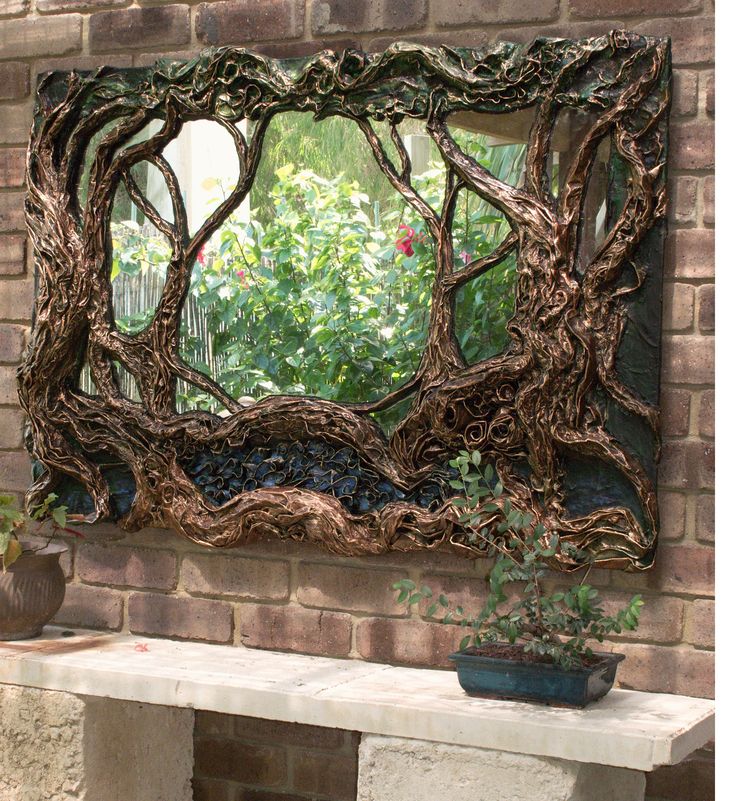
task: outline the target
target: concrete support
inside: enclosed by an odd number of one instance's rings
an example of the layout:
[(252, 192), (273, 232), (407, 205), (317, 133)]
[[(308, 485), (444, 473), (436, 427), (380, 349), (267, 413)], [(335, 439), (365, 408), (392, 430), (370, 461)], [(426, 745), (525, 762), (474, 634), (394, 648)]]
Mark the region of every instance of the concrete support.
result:
[(644, 801), (645, 774), (639, 771), (470, 747), (442, 744), (426, 741), (364, 734), (360, 746), (359, 759), (358, 800), (363, 801), (446, 801), (460, 796), (478, 801)]
[(0, 692), (0, 797), (5, 801), (154, 801), (192, 801), (193, 735), (194, 714), (192, 710), (76, 695), (70, 693), (2, 685)]

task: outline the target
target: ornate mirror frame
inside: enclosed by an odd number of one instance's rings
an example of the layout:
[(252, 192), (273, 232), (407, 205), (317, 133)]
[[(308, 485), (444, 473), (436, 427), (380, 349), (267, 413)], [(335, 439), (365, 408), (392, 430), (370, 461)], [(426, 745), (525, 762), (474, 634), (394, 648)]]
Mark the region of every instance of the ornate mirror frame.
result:
[[(662, 264), (670, 74), (669, 41), (618, 31), (585, 40), (538, 39), (525, 48), (502, 43), (483, 50), (396, 44), (381, 54), (324, 51), (308, 59), (285, 63), (231, 47), (207, 51), (191, 61), (140, 69), (102, 69), (93, 74), (53, 73), (41, 80), (27, 166), (27, 220), (35, 254), (37, 293), (31, 346), (17, 376), (36, 473), (26, 501), (33, 506), (54, 489), (88, 522), (116, 518), (123, 528), (168, 527), (205, 546), (231, 546), (266, 533), (320, 543), (335, 553), (352, 555), (446, 547), (474, 556), (488, 546), (470, 540), (450, 499), (448, 462), (460, 449), (479, 450), (501, 478), (509, 504), (606, 566), (642, 570), (653, 562), (658, 522), (656, 486)], [(272, 396), (245, 407), (184, 361), (178, 351), (181, 316), (197, 252), (247, 195), (257, 172), (265, 132), (276, 114), (289, 110), (346, 117), (360, 128), (380, 168), (429, 231), (436, 258), (429, 331), (420, 364), (412, 379), (376, 403), (340, 404), (312, 397)], [(117, 330), (112, 306), (110, 216), (121, 181), (144, 215), (170, 242), (172, 253), (161, 297), (151, 323), (136, 335)], [(161, 153), (189, 120), (215, 120), (231, 135), (241, 164), (235, 189), (191, 235), (177, 177)], [(265, 457), (280, 447), (306, 453), (307, 472), (316, 465), (368, 485), (375, 502), (368, 511), (355, 511), (338, 492), (286, 478), (237, 492), (222, 504), (207, 496), (194, 466), (207, 453), (233, 463)], [(515, 254), (517, 275), (515, 306), (505, 352), (470, 366), (455, 335), (454, 300), (458, 289)], [(534, 107), (521, 186), (506, 185), (462, 150), (447, 127), (450, 113), (498, 114)], [(452, 221), (458, 194), (465, 187), (492, 205), (507, 218), (511, 231), (495, 252), (457, 268), (453, 254)], [(412, 185), (410, 160), (396, 127), (405, 116), (424, 120), (448, 170), (442, 208), (433, 209)], [(579, 252), (587, 186), (600, 143), (609, 142), (607, 236), (585, 260)], [(566, 108), (594, 115), (553, 195), (548, 170), (555, 121)], [(169, 221), (142, 194), (130, 170), (144, 160), (162, 173), (175, 211)], [(177, 379), (209, 392), (232, 414), (225, 418), (204, 412), (176, 412)], [(389, 439), (369, 416), (411, 395), (411, 407)], [(104, 127), (89, 173), (84, 204), (78, 192), (88, 145)], [(118, 364), (135, 378), (141, 402), (126, 398), (119, 387)], [(398, 159), (391, 157), (372, 122), (387, 120)], [(159, 131), (143, 142), (130, 140), (153, 120), (163, 121)], [(80, 373), (87, 365), (98, 394), (80, 390)], [(566, 571), (579, 566), (571, 555), (559, 553), (555, 565)], [(248, 141), (236, 124), (247, 116), (252, 133)]]

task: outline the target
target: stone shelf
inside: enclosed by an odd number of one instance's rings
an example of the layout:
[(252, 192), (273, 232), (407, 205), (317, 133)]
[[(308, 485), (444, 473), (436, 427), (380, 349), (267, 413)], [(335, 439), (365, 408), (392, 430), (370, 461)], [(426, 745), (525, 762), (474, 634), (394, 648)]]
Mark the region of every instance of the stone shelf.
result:
[(645, 772), (662, 765), (675, 764), (714, 737), (714, 701), (672, 695), (616, 690), (586, 710), (557, 709), (538, 705), (471, 698), (462, 691), (454, 673), (223, 646), (84, 631), (65, 638), (61, 629), (49, 627), (41, 638), (24, 642), (0, 643), (0, 683), (175, 708), (203, 710), (359, 731), (365, 734), (394, 737), (607, 766)]

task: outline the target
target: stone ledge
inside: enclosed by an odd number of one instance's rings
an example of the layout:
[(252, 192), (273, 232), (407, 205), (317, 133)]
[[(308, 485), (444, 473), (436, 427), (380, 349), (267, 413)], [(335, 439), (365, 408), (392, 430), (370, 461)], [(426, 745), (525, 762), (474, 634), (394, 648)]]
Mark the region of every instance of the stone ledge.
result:
[(233, 647), (83, 631), (63, 638), (61, 629), (48, 627), (41, 638), (24, 642), (0, 643), (0, 683), (175, 707), (190, 708), (392, 736), (647, 771), (666, 764), (675, 764), (714, 737), (714, 701), (682, 696), (616, 690), (584, 711), (467, 697), (459, 686), (454, 673)]

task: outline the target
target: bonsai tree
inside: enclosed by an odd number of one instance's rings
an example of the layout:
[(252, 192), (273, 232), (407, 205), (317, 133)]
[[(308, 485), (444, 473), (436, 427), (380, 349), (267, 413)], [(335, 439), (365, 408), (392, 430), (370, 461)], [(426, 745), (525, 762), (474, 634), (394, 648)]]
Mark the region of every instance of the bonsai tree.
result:
[[(48, 545), (57, 533), (62, 530), (77, 535), (75, 531), (66, 527), (67, 515), (67, 507), (62, 505), (51, 507), (58, 498), (57, 494), (49, 493), (42, 503), (36, 507), (27, 515), (15, 508), (15, 498), (10, 495), (0, 495), (0, 564), (4, 573), (25, 551), (32, 551), (41, 550)], [(51, 532), (46, 541), (37, 547), (29, 548), (22, 545), (18, 539), (18, 532), (23, 530), (29, 521), (42, 521), (51, 518)]]
[[(480, 647), (487, 643), (523, 643), (523, 651), (532, 654), (541, 661), (550, 661), (566, 669), (579, 667), (595, 656), (588, 644), (590, 640), (602, 641), (607, 634), (636, 629), (643, 601), (640, 595), (636, 595), (612, 616), (604, 613), (597, 590), (586, 583), (592, 564), (591, 560), (581, 581), (568, 589), (551, 591), (543, 580), (549, 573), (548, 565), (560, 552), (576, 558), (580, 556), (575, 546), (546, 531), (542, 524), (533, 525), (533, 516), (515, 509), (490, 465), (483, 467), (480, 451), (460, 451), (460, 455), (449, 463), (459, 471), (459, 477), (452, 486), (463, 493), (452, 502), (462, 509), (460, 519), (466, 526), (471, 541), (484, 540), (496, 554), (489, 578), (489, 591), (484, 607), (473, 617), (461, 607), (452, 608), (447, 597), (442, 593), (428, 606), (427, 613), (431, 619), (440, 611), (445, 611), (440, 622), (457, 624), (471, 631), (462, 638), (460, 650), (472, 645)], [(427, 586), (418, 586), (408, 578), (392, 585), (398, 592), (397, 602), (413, 606), (433, 598), (433, 591)], [(506, 587), (513, 582), (523, 584), (523, 590), (518, 599), (509, 603)], [(503, 522), (488, 524), (489, 519), (497, 520), (500, 514)]]

